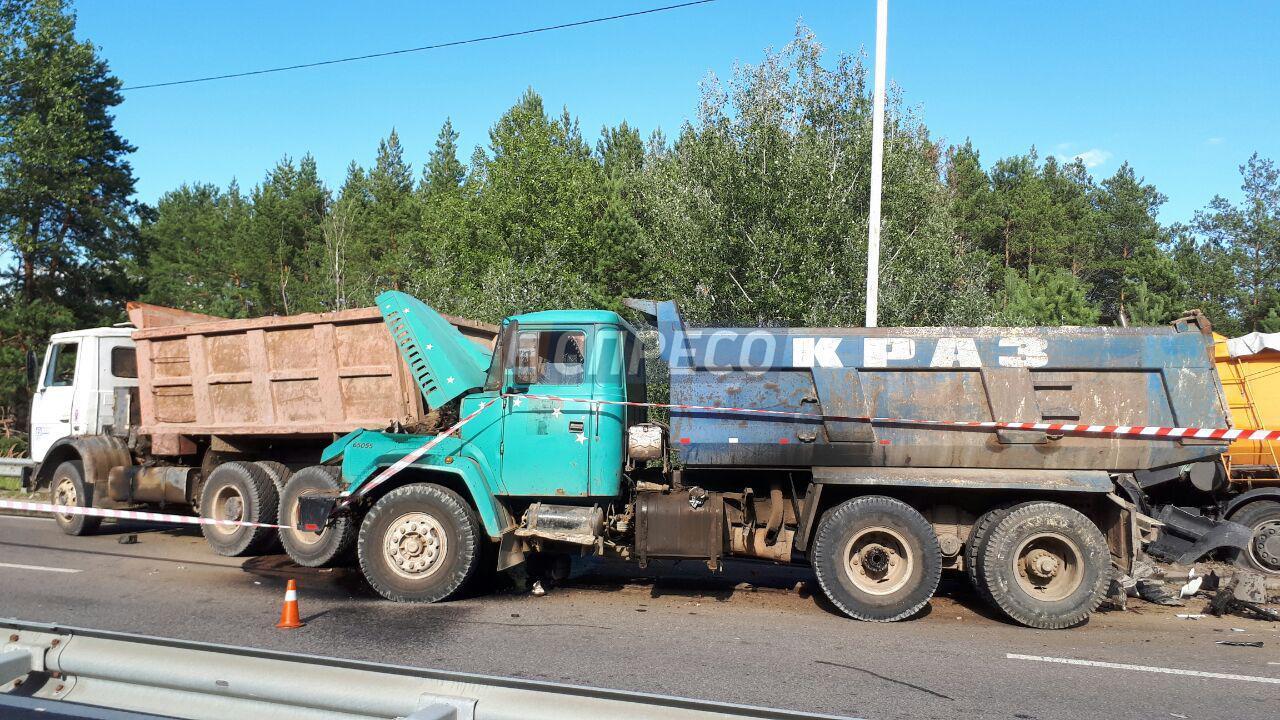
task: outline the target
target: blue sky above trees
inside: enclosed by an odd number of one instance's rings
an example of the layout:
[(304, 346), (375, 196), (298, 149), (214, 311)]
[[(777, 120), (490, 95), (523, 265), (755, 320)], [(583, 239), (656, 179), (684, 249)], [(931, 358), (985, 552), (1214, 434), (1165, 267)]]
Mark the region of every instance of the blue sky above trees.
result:
[[(626, 120), (646, 133), (660, 127), (671, 137), (696, 110), (699, 83), (709, 71), (728, 77), (735, 61), (756, 63), (767, 46), (780, 47), (790, 40), (801, 17), (830, 52), (853, 51), (873, 43), (874, 3), (723, 0), (709, 5), (600, 25), (470, 46), (246, 79), (131, 92), (118, 110), (118, 128), (134, 145), (139, 198), (150, 203), (185, 181), (257, 183), (281, 155), (314, 154), (324, 181), (338, 186), (350, 161), (371, 162), (379, 139), (395, 126), (415, 167), (422, 166), (444, 118), (453, 118), (464, 163), (474, 144), (487, 144), (489, 125), (531, 85), (553, 110), (567, 104), (592, 142), (601, 126)], [(1098, 177), (1108, 176), (1125, 160), (1169, 197), (1160, 219), (1185, 222), (1215, 194), (1239, 197), (1239, 166), (1253, 152), (1280, 157), (1280, 94), (1275, 93), (1280, 5), (1268, 2), (1229, 3), (1157, 2), (1067, 4), (1006, 2), (976, 3), (892, 2), (889, 78), (903, 89), (907, 105), (918, 106), (934, 137), (958, 143), (970, 136), (986, 163), (1036, 146), (1042, 156), (1082, 157)], [(78, 1), (79, 35), (93, 40), (126, 86), (400, 48), (653, 7), (660, 2), (444, 3), (388, 2), (377, 4), (231, 1), (206, 5), (139, 0), (125, 4)]]

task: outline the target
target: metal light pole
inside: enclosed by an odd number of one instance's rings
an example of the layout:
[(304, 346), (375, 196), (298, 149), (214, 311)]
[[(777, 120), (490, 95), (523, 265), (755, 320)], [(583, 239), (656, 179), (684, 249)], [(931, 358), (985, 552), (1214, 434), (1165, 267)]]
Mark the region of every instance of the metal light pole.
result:
[(879, 248), (880, 244), (884, 122), (888, 0), (877, 0), (876, 52), (874, 81), (872, 159), (866, 285), (866, 306), (865, 327), (877, 327), (878, 315)]

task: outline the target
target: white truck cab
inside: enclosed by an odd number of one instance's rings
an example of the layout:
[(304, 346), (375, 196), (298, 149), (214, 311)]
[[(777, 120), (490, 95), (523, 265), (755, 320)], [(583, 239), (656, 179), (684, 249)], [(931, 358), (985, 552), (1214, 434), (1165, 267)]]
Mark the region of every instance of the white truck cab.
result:
[(59, 333), (52, 336), (39, 372), (31, 409), (31, 459), (37, 463), (42, 462), (51, 446), (64, 437), (100, 434), (113, 421), (116, 387), (137, 387), (137, 363), (132, 335), (133, 327), (96, 328)]

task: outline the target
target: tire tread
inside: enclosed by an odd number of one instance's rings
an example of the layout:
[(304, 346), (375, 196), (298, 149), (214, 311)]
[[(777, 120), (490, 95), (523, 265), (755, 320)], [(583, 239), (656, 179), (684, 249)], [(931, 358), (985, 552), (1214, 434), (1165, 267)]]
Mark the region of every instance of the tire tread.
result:
[[(1110, 553), (1103, 533), (1087, 516), (1075, 509), (1060, 503), (1045, 501), (1032, 501), (1015, 506), (993, 527), (983, 549), (980, 576), (993, 605), (1014, 622), (1037, 629), (1063, 629), (1076, 626), (1088, 619), (1104, 600), (1110, 577)], [(1075, 530), (1084, 546), (1080, 548), (1084, 561), (1088, 564), (1091, 552), (1100, 554), (1105, 564), (1099, 571), (1093, 590), (1085, 601), (1067, 613), (1052, 614), (1041, 610), (1020, 607), (1011, 595), (1017, 582), (1003, 577), (1001, 573), (991, 571), (1000, 565), (999, 553), (1002, 546), (1011, 542), (1010, 534), (1015, 527), (1027, 519), (1054, 516), (1064, 521)]]
[[(828, 510), (820, 521), (812, 547), (814, 572), (826, 596), (841, 612), (854, 619), (872, 622), (894, 622), (908, 618), (919, 612), (931, 599), (940, 581), (941, 573), (941, 548), (932, 527), (922, 515), (909, 505), (899, 500), (885, 496), (869, 495), (854, 498)], [(856, 606), (852, 597), (843, 597), (846, 593), (838, 578), (829, 576), (825, 556), (833, 550), (841, 551), (843, 544), (833, 537), (848, 519), (877, 512), (888, 513), (914, 527), (927, 557), (920, 558), (925, 570), (918, 587), (927, 589), (917, 600), (889, 615), (877, 614)]]

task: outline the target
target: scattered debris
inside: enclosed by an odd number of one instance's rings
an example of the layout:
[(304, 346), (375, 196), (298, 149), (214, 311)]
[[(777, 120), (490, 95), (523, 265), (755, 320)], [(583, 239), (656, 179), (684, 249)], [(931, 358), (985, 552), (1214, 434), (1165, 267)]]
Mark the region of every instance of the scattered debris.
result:
[(1168, 588), (1164, 580), (1154, 578), (1138, 579), (1136, 585), (1138, 597), (1149, 602), (1165, 606), (1181, 606), (1185, 604)]
[(1194, 567), (1189, 574), (1189, 579), (1187, 583), (1183, 585), (1179, 592), (1179, 597), (1183, 599), (1190, 598), (1196, 595), (1204, 581), (1204, 577), (1195, 574)]
[(1262, 574), (1252, 571), (1240, 570), (1233, 576), (1234, 586), (1234, 594), (1237, 600), (1255, 603), (1267, 603), (1267, 597), (1265, 579)]
[(1210, 570), (1207, 574), (1203, 576), (1203, 582), (1200, 589), (1205, 592), (1217, 590), (1221, 584), (1221, 577), (1217, 574), (1216, 570)]
[(1137, 597), (1136, 580), (1131, 576), (1117, 570), (1113, 573), (1105, 601), (1110, 609), (1123, 611), (1127, 609), (1127, 597)]
[(138, 544), (138, 537), (136, 533), (122, 536), (117, 539), (118, 544), (125, 545)]
[(1116, 584), (1125, 589), (1127, 596), (1140, 598), (1151, 603), (1167, 606), (1180, 606), (1184, 604), (1175, 594), (1168, 589), (1164, 577), (1164, 571), (1147, 557), (1139, 557), (1132, 565), (1132, 576), (1120, 576)]
[(1189, 614), (1181, 613), (1176, 616), (1181, 619), (1185, 619), (1198, 620), (1207, 616), (1204, 614)]
[(1262, 648), (1264, 645), (1263, 641), (1216, 641), (1216, 644), (1237, 647)]
[(1280, 623), (1280, 612), (1264, 607), (1260, 604), (1266, 600), (1264, 580), (1260, 574), (1242, 569), (1236, 572), (1228, 582), (1218, 590), (1204, 611), (1218, 617), (1228, 613), (1233, 613), (1247, 617)]
[(534, 596), (539, 597), (546, 595), (546, 591), (540, 579), (533, 583), (531, 588), (531, 592)]

